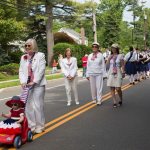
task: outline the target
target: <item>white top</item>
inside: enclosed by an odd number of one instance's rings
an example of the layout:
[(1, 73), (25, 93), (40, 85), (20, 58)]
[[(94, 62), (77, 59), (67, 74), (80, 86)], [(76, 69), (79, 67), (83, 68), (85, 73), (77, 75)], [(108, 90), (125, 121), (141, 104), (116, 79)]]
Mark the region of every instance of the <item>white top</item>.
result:
[(108, 59), (111, 54), (111, 53), (108, 49), (107, 51), (103, 53), (103, 58), (104, 56), (105, 60), (109, 60)]
[[(38, 84), (36, 85), (43, 86), (41, 85), (46, 85), (45, 70), (46, 66), (46, 62), (44, 53), (38, 52), (36, 53), (35, 54), (33, 58), (32, 65), (32, 69), (34, 76), (34, 80), (32, 81)], [(24, 54), (21, 58), (19, 71), (19, 75), (20, 83), (23, 84), (23, 83), (27, 83), (28, 77), (28, 69), (29, 61), (23, 57), (25, 56)]]
[[(121, 67), (121, 60), (125, 59), (123, 58), (123, 54), (118, 54), (117, 58), (116, 59), (116, 67)], [(113, 68), (113, 63), (114, 63), (112, 58), (110, 61), (110, 68)]]
[(102, 74), (104, 78), (105, 76), (106, 78), (106, 68), (104, 60), (103, 54), (99, 52), (97, 55), (97, 58), (93, 59), (95, 60), (92, 60), (93, 54), (92, 52), (88, 57), (87, 66), (86, 76), (89, 77), (89, 75), (93, 75)]
[[(129, 61), (129, 62), (133, 62), (137, 60), (137, 55), (136, 51), (133, 51), (133, 54)], [(128, 61), (128, 60), (130, 56), (131, 52), (129, 52), (125, 55), (124, 60), (127, 61)]]
[(61, 61), (61, 66), (62, 72), (64, 75), (66, 77), (70, 75), (71, 77), (75, 77), (77, 74), (78, 67), (77, 66), (77, 59), (75, 57), (71, 57), (69, 61), (68, 60), (67, 58), (63, 58)]

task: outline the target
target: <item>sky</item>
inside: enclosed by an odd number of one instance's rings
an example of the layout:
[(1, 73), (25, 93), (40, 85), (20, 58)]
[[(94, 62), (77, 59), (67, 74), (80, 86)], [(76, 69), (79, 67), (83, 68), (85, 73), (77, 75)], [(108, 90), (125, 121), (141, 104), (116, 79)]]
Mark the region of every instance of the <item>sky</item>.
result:
[[(125, 10), (123, 16), (123, 20), (126, 21), (130, 22), (134, 19), (133, 18), (132, 12), (129, 12)], [(150, 0), (145, 0), (144, 1), (146, 1), (145, 6), (146, 7), (150, 8)], [(73, 0), (75, 1), (83, 3), (84, 2), (88, 0)], [(99, 2), (101, 0), (94, 0), (95, 2)], [(141, 1), (142, 1), (142, 0), (139, 0)]]

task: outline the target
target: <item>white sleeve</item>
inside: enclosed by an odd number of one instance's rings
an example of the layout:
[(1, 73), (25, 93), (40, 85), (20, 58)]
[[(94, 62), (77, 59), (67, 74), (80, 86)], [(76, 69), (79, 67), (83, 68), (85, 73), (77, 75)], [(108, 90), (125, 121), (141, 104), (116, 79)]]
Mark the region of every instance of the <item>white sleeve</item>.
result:
[(127, 61), (129, 57), (129, 53), (127, 53), (124, 58), (125, 61)]
[(61, 61), (61, 66), (62, 74), (63, 72), (64, 76), (68, 77), (66, 76), (69, 76), (69, 73), (65, 67), (64, 60), (63, 58)]
[(87, 77), (89, 77), (89, 64), (90, 54), (88, 57), (87, 63), (86, 76)]
[(33, 82), (37, 83), (38, 84), (39, 84), (45, 74), (46, 62), (44, 53), (42, 53), (42, 54), (39, 61), (39, 67), (38, 65), (39, 69), (34, 75), (34, 79)]
[(76, 74), (78, 69), (77, 63), (77, 59), (75, 57), (73, 64), (73, 68), (70, 75), (71, 77), (75, 77)]
[(26, 83), (27, 83), (27, 79), (24, 73), (24, 67), (23, 63), (24, 59), (23, 61), (24, 54), (21, 58), (20, 62), (19, 73), (19, 79), (21, 84)]
[(123, 54), (120, 54), (120, 58), (118, 59), (123, 60), (124, 60), (124, 58)]
[(103, 77), (107, 77), (106, 69), (105, 60), (104, 62), (104, 57), (102, 55), (102, 63), (103, 73)]

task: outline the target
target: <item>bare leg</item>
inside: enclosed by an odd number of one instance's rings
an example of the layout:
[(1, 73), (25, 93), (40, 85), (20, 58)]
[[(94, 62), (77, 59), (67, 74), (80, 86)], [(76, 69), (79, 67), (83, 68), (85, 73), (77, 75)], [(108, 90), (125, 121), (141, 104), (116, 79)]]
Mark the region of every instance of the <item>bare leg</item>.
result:
[(121, 87), (117, 87), (116, 89), (120, 100), (119, 99), (119, 104), (121, 107), (122, 103), (122, 92)]
[(118, 103), (116, 102), (115, 89), (116, 88), (112, 87), (110, 88), (113, 101), (114, 104)]

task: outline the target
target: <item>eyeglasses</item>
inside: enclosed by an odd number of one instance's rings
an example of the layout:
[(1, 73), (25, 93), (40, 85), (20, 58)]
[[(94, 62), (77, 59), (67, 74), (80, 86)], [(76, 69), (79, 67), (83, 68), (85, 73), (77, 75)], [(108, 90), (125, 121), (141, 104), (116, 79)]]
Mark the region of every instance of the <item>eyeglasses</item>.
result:
[(31, 45), (25, 45), (25, 47), (31, 47)]
[(11, 105), (13, 106), (17, 106), (19, 105), (15, 103), (13, 104)]

